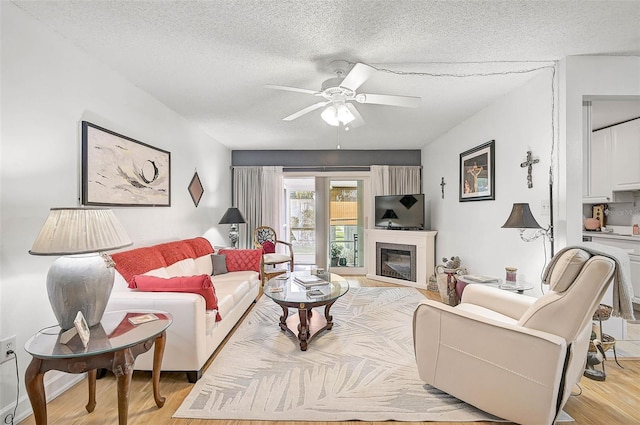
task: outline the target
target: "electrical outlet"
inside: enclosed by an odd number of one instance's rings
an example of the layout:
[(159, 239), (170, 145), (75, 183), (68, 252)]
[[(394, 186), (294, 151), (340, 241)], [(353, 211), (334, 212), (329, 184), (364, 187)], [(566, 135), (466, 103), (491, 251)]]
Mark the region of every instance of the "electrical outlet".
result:
[(9, 351), (13, 351), (15, 356), (16, 348), (16, 335), (0, 340), (0, 364), (1, 364), (14, 358), (12, 355), (8, 354)]

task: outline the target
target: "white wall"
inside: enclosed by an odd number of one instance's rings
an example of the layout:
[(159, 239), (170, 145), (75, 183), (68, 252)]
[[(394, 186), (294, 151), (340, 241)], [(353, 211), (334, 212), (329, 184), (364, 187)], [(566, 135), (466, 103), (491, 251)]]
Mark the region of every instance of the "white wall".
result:
[[(0, 338), (16, 334), (21, 378), (31, 358), (22, 348), (29, 337), (40, 329), (56, 323), (46, 295), (45, 280), (47, 271), (54, 258), (30, 256), (28, 252), (51, 207), (77, 206), (80, 190), (80, 121), (85, 120), (170, 152), (172, 164), (171, 176), (172, 206), (167, 208), (117, 208), (115, 212), (136, 245), (174, 238), (199, 236), (205, 234), (217, 244), (225, 244), (228, 225), (217, 231), (217, 222), (231, 202), (230, 151), (171, 110), (106, 67), (101, 62), (75, 47), (8, 2), (1, 2), (1, 127), (0, 282)], [(0, 366), (0, 421), (12, 409), (15, 398), (15, 370), (11, 361)], [(187, 187), (196, 168), (206, 190), (198, 208), (192, 202)], [(59, 373), (49, 372), (46, 381), (48, 395), (52, 395), (64, 385)], [(19, 417), (30, 407), (22, 384)]]
[[(521, 241), (517, 230), (501, 228), (509, 215), (513, 202), (528, 202), (537, 221), (544, 227), (548, 226), (550, 217), (542, 215), (542, 202), (549, 200), (549, 171), (551, 159), (552, 132), (550, 123), (552, 111), (551, 69), (533, 78), (528, 82), (497, 101), (424, 148), (422, 154), (424, 192), (430, 200), (431, 228), (438, 231), (436, 242), (436, 264), (441, 264), (441, 257), (461, 256), (462, 264), (470, 273), (491, 275), (505, 278), (504, 266), (518, 267), (518, 275), (535, 286), (535, 291), (539, 291), (540, 275), (545, 263), (542, 238), (528, 243)], [(459, 202), (459, 154), (491, 140), (495, 140), (495, 201)], [(519, 166), (525, 160), (527, 150), (532, 150), (533, 158), (540, 158), (540, 163), (533, 166), (533, 188), (527, 188), (526, 169)], [(445, 178), (445, 198), (441, 199), (440, 178)], [(547, 257), (550, 249), (547, 243)]]

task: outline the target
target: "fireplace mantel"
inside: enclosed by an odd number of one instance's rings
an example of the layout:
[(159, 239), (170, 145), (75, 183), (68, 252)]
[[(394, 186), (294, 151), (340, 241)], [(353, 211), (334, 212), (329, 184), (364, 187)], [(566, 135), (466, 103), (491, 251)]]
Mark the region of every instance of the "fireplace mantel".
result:
[[(417, 231), (397, 230), (375, 229), (366, 229), (366, 256), (367, 272), (366, 277), (370, 279), (406, 286), (412, 286), (426, 290), (428, 283), (428, 278), (434, 273), (435, 261), (435, 237), (438, 231)], [(412, 245), (416, 246), (416, 282), (377, 275), (376, 271), (377, 267), (376, 260), (376, 245), (378, 242), (395, 244)]]

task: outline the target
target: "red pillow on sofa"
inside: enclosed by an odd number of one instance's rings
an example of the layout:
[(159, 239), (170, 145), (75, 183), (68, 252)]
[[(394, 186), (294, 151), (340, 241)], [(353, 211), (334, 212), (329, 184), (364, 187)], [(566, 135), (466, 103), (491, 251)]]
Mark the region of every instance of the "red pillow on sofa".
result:
[(262, 256), (262, 249), (225, 249), (220, 250), (219, 255), (226, 255), (226, 263), (228, 272), (250, 270), (260, 273), (260, 264)]
[[(218, 310), (218, 301), (213, 284), (209, 275), (203, 274), (204, 275), (175, 277), (167, 279), (153, 276), (137, 275), (133, 277), (132, 281), (133, 287), (144, 292), (186, 292), (199, 294), (204, 297), (207, 310)], [(218, 311), (215, 320), (219, 321), (222, 319)]]

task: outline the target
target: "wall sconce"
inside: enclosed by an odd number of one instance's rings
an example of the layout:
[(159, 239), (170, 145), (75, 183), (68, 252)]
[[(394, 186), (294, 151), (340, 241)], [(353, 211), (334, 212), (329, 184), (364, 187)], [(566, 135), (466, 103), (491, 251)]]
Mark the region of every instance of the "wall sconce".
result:
[[(548, 236), (551, 246), (551, 256), (553, 257), (554, 253), (553, 232), (553, 225), (551, 224), (547, 229), (543, 229), (533, 216), (528, 203), (514, 203), (510, 215), (504, 225), (500, 226), (503, 228), (515, 228), (519, 230), (521, 239), (526, 242), (530, 242), (537, 239), (542, 236)], [(526, 237), (524, 233), (526, 229), (536, 229), (532, 235)]]

